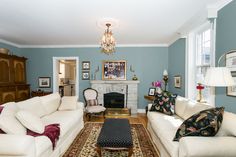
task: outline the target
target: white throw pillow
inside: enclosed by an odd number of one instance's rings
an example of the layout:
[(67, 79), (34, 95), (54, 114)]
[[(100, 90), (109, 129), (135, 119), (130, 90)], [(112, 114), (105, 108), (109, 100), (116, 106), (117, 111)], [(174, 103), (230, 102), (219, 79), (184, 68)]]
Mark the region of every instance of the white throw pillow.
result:
[(177, 96), (175, 106), (175, 113), (182, 118), (183, 118), (185, 110), (189, 101), (191, 101), (189, 99), (179, 96)]
[(236, 136), (236, 114), (235, 114), (228, 112), (225, 111), (223, 117), (223, 121), (219, 130), (216, 136)]
[(3, 104), (4, 108), (1, 113), (1, 116), (10, 116), (15, 117), (15, 115), (19, 110), (19, 109), (16, 104), (15, 102), (11, 102)]
[(5, 133), (10, 134), (14, 134), (25, 135), (26, 133), (26, 128), (13, 116), (5, 116), (1, 115), (0, 118), (0, 127)]
[(57, 111), (58, 108), (60, 104), (61, 98), (58, 92), (56, 93), (55, 93), (48, 95), (40, 97), (43, 107), (46, 109), (47, 114), (50, 114), (56, 111)]
[(59, 108), (57, 109), (60, 110), (75, 110), (77, 107), (77, 102), (78, 96), (64, 96), (63, 98), (62, 96), (61, 103), (61, 104)]
[(34, 132), (41, 134), (44, 132), (45, 128), (45, 126), (39, 117), (33, 114), (28, 111), (24, 110), (20, 110), (22, 111), (18, 111), (16, 114), (17, 119), (28, 129)]
[(16, 103), (19, 109), (24, 110), (26, 110), (34, 114), (40, 116), (38, 117), (42, 117), (47, 114), (46, 110), (43, 105), (42, 106), (41, 99), (38, 97), (34, 97), (32, 98), (31, 98), (27, 100)]

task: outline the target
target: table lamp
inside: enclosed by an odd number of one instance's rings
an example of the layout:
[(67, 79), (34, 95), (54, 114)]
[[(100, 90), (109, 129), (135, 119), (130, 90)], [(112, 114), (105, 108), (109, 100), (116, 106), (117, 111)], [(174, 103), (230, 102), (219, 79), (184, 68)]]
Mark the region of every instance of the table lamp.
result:
[(235, 84), (235, 83), (232, 76), (230, 71), (229, 68), (225, 67), (219, 67), (221, 59), (226, 56), (226, 55), (229, 52), (225, 53), (219, 58), (218, 62), (218, 66), (216, 67), (211, 67), (207, 70), (204, 82), (204, 85), (208, 86), (217, 87), (221, 87), (234, 86)]

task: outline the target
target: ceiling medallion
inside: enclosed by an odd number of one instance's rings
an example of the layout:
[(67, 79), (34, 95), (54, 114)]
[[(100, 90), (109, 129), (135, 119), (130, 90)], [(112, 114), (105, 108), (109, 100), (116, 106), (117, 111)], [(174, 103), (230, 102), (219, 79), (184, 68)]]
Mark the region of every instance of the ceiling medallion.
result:
[(111, 29), (110, 31), (111, 23), (106, 23), (106, 26), (107, 28), (104, 33), (101, 41), (101, 52), (106, 54), (109, 55), (114, 53), (115, 51), (115, 40), (113, 36)]

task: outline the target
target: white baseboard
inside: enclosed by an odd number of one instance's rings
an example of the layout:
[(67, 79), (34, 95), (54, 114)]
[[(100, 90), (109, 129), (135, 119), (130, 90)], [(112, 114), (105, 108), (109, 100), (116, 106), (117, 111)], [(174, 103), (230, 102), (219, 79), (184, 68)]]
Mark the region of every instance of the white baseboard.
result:
[(144, 109), (139, 109), (138, 108), (137, 113), (146, 113), (146, 110)]

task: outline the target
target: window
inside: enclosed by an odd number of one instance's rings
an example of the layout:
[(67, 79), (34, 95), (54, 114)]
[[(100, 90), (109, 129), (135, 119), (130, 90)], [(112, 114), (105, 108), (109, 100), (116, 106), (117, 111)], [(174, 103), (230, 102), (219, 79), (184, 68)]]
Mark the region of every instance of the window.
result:
[[(202, 83), (205, 76), (207, 70), (211, 65), (212, 52), (211, 45), (211, 32), (210, 28), (208, 28), (201, 31), (196, 34), (196, 62), (195, 81), (195, 85), (196, 87), (197, 83)], [(211, 98), (210, 89), (209, 87), (205, 87), (202, 94), (203, 94), (203, 98), (208, 102), (210, 102)]]
[[(188, 41), (187, 46), (188, 44), (187, 62), (186, 71), (187, 69), (186, 95), (188, 98), (197, 100), (196, 99), (198, 94), (196, 87), (198, 83), (203, 83), (204, 78), (207, 70), (209, 67), (214, 66), (214, 56), (215, 58), (214, 51), (214, 31), (212, 28), (212, 24), (208, 22), (208, 23), (193, 31), (188, 35)], [(205, 89), (202, 91), (203, 99), (209, 103), (214, 105), (214, 98), (213, 89), (205, 86)]]

